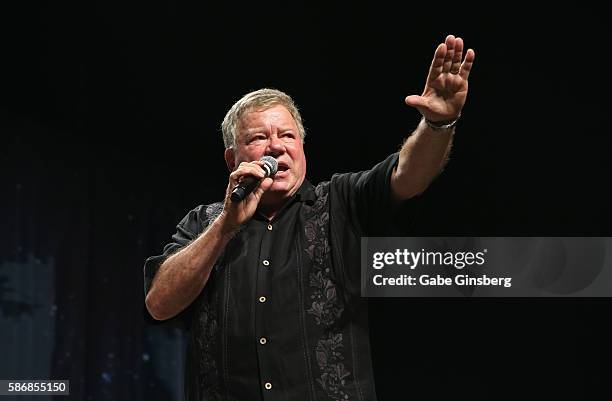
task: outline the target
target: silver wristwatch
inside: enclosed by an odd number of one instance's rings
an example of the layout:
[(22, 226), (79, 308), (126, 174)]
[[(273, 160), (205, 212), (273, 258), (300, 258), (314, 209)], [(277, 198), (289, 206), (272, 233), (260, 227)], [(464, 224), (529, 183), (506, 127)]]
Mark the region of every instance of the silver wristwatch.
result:
[(453, 129), (456, 125), (461, 115), (460, 113), (455, 119), (447, 123), (435, 122), (431, 121), (427, 119), (423, 116), (422, 118), (429, 127), (433, 130), (437, 131), (441, 131)]

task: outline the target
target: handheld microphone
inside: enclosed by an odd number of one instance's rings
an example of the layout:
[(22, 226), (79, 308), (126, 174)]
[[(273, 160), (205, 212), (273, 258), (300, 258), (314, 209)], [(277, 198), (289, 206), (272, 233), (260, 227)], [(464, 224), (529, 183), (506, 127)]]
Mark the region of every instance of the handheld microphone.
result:
[[(232, 193), (230, 197), (231, 201), (236, 202), (242, 201), (249, 194), (257, 187), (260, 181), (257, 177), (251, 176), (245, 176), (242, 181), (233, 188)], [(260, 159), (260, 161), (264, 162), (263, 168), (265, 172), (265, 177), (269, 177), (274, 175), (278, 169), (278, 163), (276, 159), (270, 156), (265, 156)]]

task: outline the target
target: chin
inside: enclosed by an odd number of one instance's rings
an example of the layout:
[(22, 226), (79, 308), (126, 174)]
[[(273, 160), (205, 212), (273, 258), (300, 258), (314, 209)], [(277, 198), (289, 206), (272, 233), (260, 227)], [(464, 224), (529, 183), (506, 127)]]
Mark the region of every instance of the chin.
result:
[(285, 183), (276, 183), (276, 182), (269, 188), (268, 192), (276, 194), (279, 194), (289, 192), (289, 186)]
[(284, 180), (280, 180), (280, 181), (275, 180), (272, 185), (268, 191), (268, 192), (272, 193), (276, 195), (286, 194), (288, 193), (293, 189), (294, 183), (289, 182)]

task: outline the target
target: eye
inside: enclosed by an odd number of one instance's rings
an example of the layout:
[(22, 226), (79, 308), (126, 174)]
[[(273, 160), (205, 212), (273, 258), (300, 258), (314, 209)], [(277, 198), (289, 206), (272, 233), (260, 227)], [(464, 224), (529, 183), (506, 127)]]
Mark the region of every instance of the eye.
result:
[(248, 143), (251, 144), (253, 143), (256, 144), (262, 141), (266, 140), (266, 136), (262, 134), (253, 134), (249, 139)]
[(295, 139), (295, 136), (293, 132), (289, 131), (288, 131), (281, 134), (281, 138), (284, 140), (291, 140)]

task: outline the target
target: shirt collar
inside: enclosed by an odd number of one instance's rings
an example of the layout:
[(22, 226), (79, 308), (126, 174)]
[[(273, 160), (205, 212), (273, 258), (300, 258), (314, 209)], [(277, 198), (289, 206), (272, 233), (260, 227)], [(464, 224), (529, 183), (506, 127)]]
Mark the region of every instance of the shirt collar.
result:
[[(273, 220), (277, 220), (279, 216), (283, 214), (288, 207), (295, 202), (303, 202), (311, 206), (315, 203), (317, 196), (315, 192), (315, 188), (309, 181), (305, 179), (300, 187), (296, 193), (283, 205), (279, 211), (275, 216)], [(263, 215), (258, 209), (253, 216), (257, 219), (268, 221), (269, 219)]]
[(313, 205), (316, 200), (316, 195), (314, 186), (307, 180), (305, 178), (302, 184), (296, 193), (295, 197), (296, 201), (306, 202), (308, 205)]

